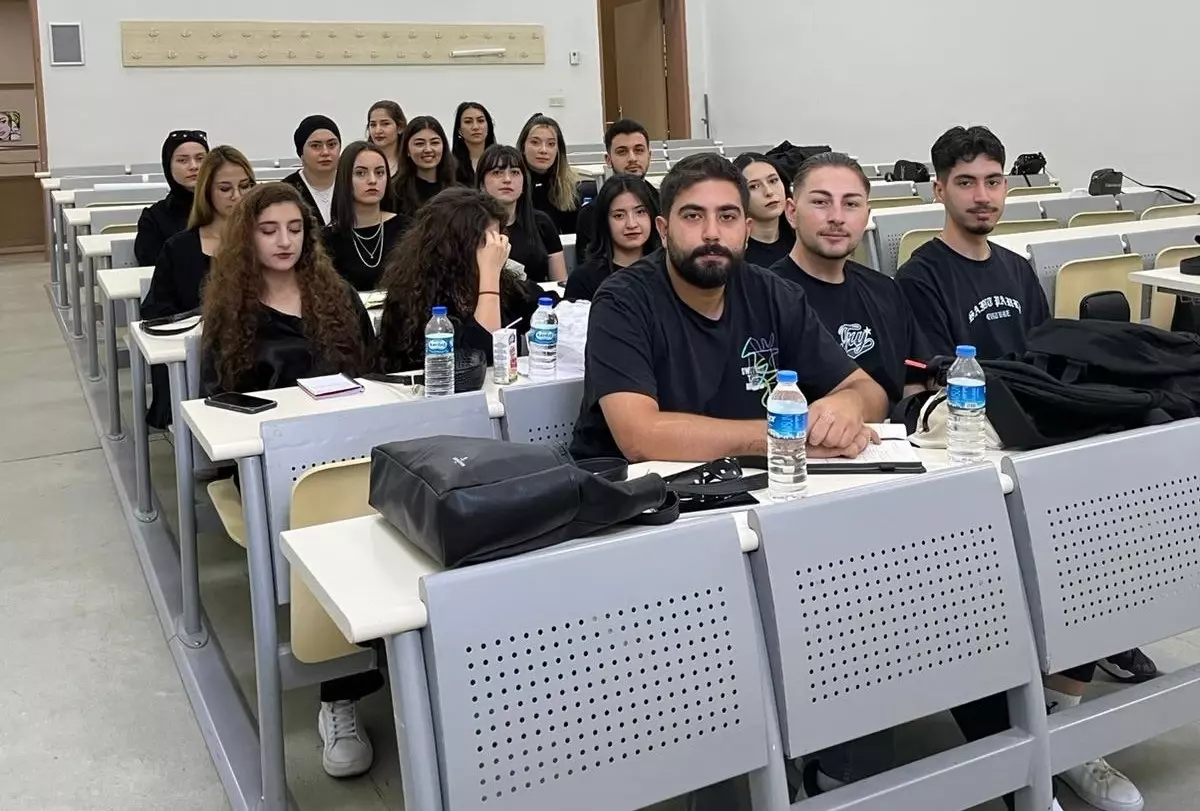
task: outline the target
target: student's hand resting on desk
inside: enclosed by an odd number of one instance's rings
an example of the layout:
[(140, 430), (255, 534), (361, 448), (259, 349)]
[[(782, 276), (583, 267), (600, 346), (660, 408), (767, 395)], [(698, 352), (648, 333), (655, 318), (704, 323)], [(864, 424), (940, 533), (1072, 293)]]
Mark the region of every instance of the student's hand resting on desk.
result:
[(485, 235), (483, 244), (477, 249), (477, 263), (479, 271), (480, 291), (497, 291), (501, 272), (508, 259), (510, 251), (510, 245), (508, 237), (493, 231), (487, 231)]
[(857, 397), (838, 393), (816, 401), (811, 405), (808, 415), (807, 453), (815, 458), (843, 457), (854, 458), (870, 444), (878, 444), (879, 438), (875, 431), (864, 423), (861, 406)]

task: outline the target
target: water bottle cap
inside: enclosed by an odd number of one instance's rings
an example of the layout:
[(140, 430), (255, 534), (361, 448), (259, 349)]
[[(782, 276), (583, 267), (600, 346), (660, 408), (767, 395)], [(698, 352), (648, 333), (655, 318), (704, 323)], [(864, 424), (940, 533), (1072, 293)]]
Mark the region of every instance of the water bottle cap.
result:
[(554, 299), (550, 297), (540, 297), (538, 300), (538, 306), (546, 306), (553, 307)]
[(432, 315), (435, 317), (443, 317), (447, 315), (447, 307), (439, 305), (432, 307)]
[(785, 370), (780, 370), (777, 374), (777, 382), (784, 384), (793, 384), (797, 383), (798, 377), (797, 373), (795, 371)]
[(956, 347), (956, 356), (960, 358), (974, 358), (976, 355), (976, 348), (971, 345), (960, 345)]

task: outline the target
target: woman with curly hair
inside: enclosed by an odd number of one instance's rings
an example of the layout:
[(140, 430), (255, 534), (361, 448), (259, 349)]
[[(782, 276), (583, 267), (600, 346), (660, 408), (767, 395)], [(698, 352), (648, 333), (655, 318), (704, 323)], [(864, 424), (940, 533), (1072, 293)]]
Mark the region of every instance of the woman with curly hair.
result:
[(481, 192), (461, 187), (447, 190), (426, 204), (389, 258), (383, 282), (387, 292), (380, 328), (379, 353), (381, 369), (388, 372), (406, 371), (420, 368), (424, 361), (424, 329), (434, 305), (445, 305), (455, 326), (455, 347), (481, 350), (492, 361), (491, 332), (514, 321), (521, 321), (519, 331), (526, 331), (542, 289), (505, 268), (509, 251), (508, 239), (499, 231), (507, 215), (499, 203)]
[(396, 213), (411, 217), (429, 200), (444, 189), (457, 183), (456, 161), (449, 146), (444, 129), (438, 120), (431, 116), (418, 116), (410, 121), (404, 131), (400, 143), (400, 155), (393, 182)]
[[(317, 217), (295, 188), (282, 182), (259, 185), (245, 196), (229, 222), (204, 290), (201, 386), (204, 396), (229, 391), (242, 393), (292, 386), (301, 378), (341, 372), (353, 376), (368, 371), (373, 337), (370, 320), (357, 294), (336, 273), (320, 244)], [(323, 765), (330, 777), (347, 777), (366, 773), (373, 762), (373, 747), (357, 718), (357, 701), (383, 686), (382, 674), (374, 670), (322, 683), (318, 727), (324, 744)]]

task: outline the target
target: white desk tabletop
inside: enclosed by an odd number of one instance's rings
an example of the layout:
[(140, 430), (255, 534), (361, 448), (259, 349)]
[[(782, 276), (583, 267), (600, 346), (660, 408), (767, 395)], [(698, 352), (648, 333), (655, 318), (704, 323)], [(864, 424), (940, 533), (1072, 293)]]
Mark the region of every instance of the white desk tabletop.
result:
[(1183, 275), (1177, 267), (1130, 272), (1129, 278), (1131, 282), (1143, 285), (1196, 295), (1200, 295), (1200, 276)]
[(106, 257), (112, 254), (113, 243), (119, 241), (133, 241), (137, 235), (132, 233), (119, 233), (115, 234), (108, 234), (82, 235), (77, 238), (79, 249), (82, 255), (87, 258)]
[(1139, 233), (1183, 227), (1195, 226), (1200, 233), (1200, 216), (1182, 217), (1106, 224), (1071, 228), (1062, 228), (1036, 232), (1003, 235), (990, 239), (996, 244), (1028, 257), (1030, 253), (1028, 246), (1034, 244), (1082, 239), (1090, 237), (1115, 235), (1122, 236), (1132, 233)]
[[(72, 208), (64, 210), (64, 219), (68, 225), (73, 227), (90, 226), (93, 213), (99, 209), (89, 207), (83, 208)], [(146, 204), (132, 204), (130, 205), (106, 206), (101, 209), (106, 212), (120, 212), (124, 213), (139, 212), (146, 208)]]
[(35, 179), (42, 180), (51, 179), (51, 171), (36, 171), (33, 175)]
[(44, 191), (58, 191), (61, 187), (61, 178), (54, 178), (49, 176), (49, 173), (36, 173), (35, 176), (39, 179), (41, 186)]
[[(145, 361), (150, 365), (180, 363), (186, 359), (185, 339), (188, 334), (200, 334), (203, 328), (198, 326), (193, 330), (183, 334), (164, 336), (159, 336), (147, 334), (140, 328), (141, 322), (137, 321), (130, 324), (129, 333)], [(185, 322), (180, 321), (179, 326), (183, 326)], [(212, 411), (217, 409), (207, 409)]]
[(53, 203), (62, 206), (73, 206), (75, 198), (75, 190), (63, 190), (55, 189), (51, 193)]
[(141, 281), (152, 277), (154, 266), (144, 266), (142, 267), (103, 269), (97, 272), (97, 281), (106, 297), (112, 301), (141, 298)]
[[(427, 613), (420, 596), (420, 577), (440, 571), (441, 567), (409, 542), (380, 516), (374, 515), (281, 533), (281, 550), (345, 636), (354, 643), (422, 628), (427, 621)], [(905, 474), (889, 475), (817, 475), (809, 477), (810, 496), (879, 483)], [(735, 523), (743, 551), (758, 549), (758, 537), (749, 527), (745, 507), (728, 512)], [(632, 476), (655, 472), (665, 475), (692, 467), (694, 463), (659, 463), (633, 465), (629, 471)], [(918, 450), (930, 470), (946, 466), (945, 451)], [(717, 516), (721, 511), (707, 511), (680, 518), (684, 521)], [(611, 533), (642, 531), (642, 527), (621, 527)]]

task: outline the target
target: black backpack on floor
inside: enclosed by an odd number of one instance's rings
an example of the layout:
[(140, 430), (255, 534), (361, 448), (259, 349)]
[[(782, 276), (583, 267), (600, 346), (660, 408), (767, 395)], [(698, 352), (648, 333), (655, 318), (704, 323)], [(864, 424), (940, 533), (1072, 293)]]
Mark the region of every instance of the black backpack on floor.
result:
[[(1023, 356), (980, 362), (987, 376), (987, 417), (1006, 448), (1033, 449), (1200, 415), (1200, 337), (1190, 333), (1174, 333), (1141, 324), (1095, 320), (1050, 319), (1030, 332)], [(929, 365), (931, 375), (943, 382), (953, 358), (937, 357)], [(915, 431), (916, 404), (902, 401), (896, 412)]]

